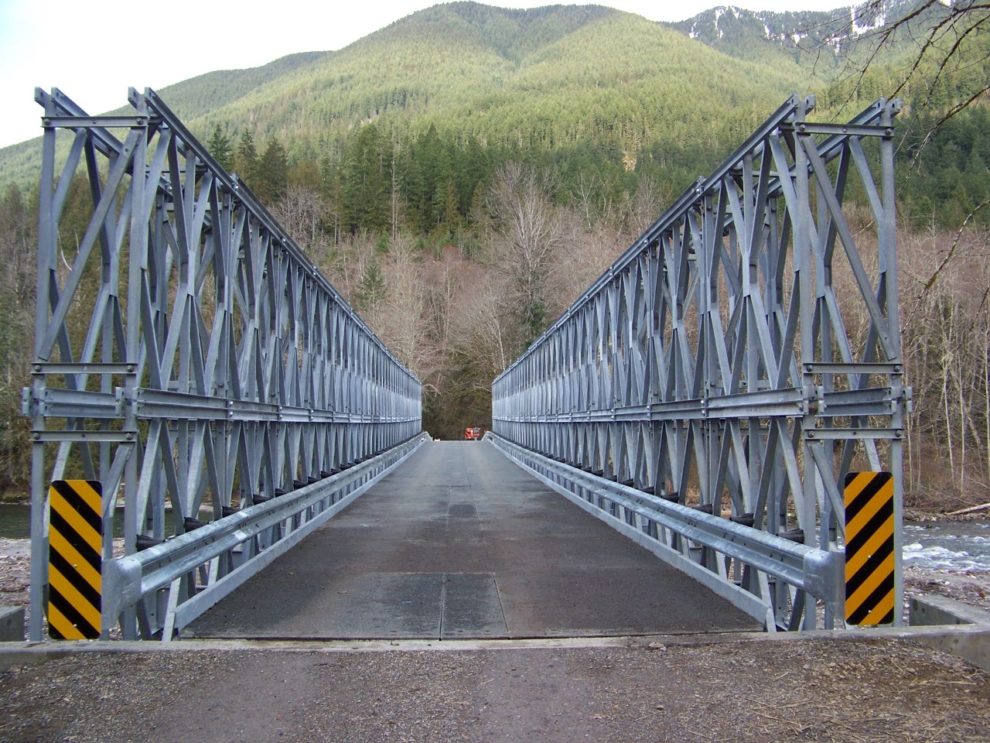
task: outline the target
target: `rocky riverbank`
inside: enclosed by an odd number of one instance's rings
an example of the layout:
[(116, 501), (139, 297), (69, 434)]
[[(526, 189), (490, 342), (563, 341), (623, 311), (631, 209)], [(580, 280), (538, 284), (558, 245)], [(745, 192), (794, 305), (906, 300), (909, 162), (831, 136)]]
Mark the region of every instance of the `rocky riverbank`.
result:
[(0, 605), (11, 606), (27, 606), (29, 602), (30, 572), (30, 541), (25, 539), (12, 539), (0, 538)]

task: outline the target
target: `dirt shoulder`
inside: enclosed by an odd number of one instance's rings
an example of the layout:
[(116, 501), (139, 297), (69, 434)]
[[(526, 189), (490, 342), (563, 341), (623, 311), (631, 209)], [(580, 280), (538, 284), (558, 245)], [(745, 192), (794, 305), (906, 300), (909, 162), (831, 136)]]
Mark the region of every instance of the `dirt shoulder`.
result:
[(809, 638), (791, 641), (735, 640), (718, 642), (632, 641), (625, 647), (553, 647), (469, 650), (393, 650), (385, 652), (322, 652), (316, 644), (292, 650), (210, 649), (136, 653), (84, 653), (0, 672), (0, 739), (12, 741), (238, 740), (497, 741), (717, 741), (816, 740), (983, 741), (990, 724), (990, 676), (948, 655), (896, 639), (850, 640)]

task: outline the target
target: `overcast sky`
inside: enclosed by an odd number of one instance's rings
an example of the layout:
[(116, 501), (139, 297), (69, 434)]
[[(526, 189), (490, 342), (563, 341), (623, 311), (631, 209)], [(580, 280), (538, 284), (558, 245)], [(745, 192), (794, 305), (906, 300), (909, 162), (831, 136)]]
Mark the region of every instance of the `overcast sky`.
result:
[[(417, 10), (437, 4), (437, 0), (360, 0), (341, 4), (318, 0), (280, 0), (265, 4), (266, 12), (254, 11), (260, 4), (250, 0), (168, 0), (161, 2), (90, 3), (79, 0), (0, 0), (0, 147), (40, 135), (40, 108), (33, 100), (34, 87), (58, 87), (93, 115), (125, 105), (128, 88), (160, 88), (216, 69), (235, 69), (259, 66), (290, 53), (339, 49)], [(598, 0), (601, 4), (662, 21), (682, 20), (726, 0)], [(854, 4), (849, 0), (738, 0), (732, 4), (754, 10), (823, 10)], [(552, 4), (553, 0), (492, 0), (491, 5), (526, 8)]]

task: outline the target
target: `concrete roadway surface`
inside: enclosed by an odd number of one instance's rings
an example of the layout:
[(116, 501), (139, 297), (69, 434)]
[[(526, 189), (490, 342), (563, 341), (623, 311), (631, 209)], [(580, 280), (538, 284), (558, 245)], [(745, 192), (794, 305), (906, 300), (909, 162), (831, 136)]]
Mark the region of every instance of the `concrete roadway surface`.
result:
[(425, 443), (413, 457), (325, 525), (183, 631), (183, 637), (330, 639), (423, 638), (441, 639), (566, 637), (759, 630), (757, 622), (535, 480), (485, 441)]

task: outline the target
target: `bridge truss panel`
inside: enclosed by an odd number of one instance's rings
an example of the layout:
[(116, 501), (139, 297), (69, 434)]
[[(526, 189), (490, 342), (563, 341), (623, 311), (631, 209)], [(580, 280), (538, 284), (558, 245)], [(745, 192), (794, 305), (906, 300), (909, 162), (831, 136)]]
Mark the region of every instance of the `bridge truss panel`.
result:
[[(391, 354), (244, 185), (218, 165), (153, 91), (130, 92), (131, 116), (91, 117), (58, 90), (35, 96), (44, 109), (43, 161), (40, 191), (37, 312), (33, 385), (25, 391), (25, 412), (33, 418), (32, 521), (32, 639), (41, 639), (47, 481), (71, 476), (103, 482), (105, 520), (123, 519), (124, 555), (198, 527), (205, 511), (215, 520), (323, 480), (412, 439), (421, 431), (421, 382)], [(150, 609), (140, 605), (121, 616), (124, 637), (135, 636), (141, 613)], [(104, 558), (113, 558), (112, 529), (105, 529)], [(123, 515), (115, 515), (119, 493), (123, 495)], [(104, 631), (118, 619), (104, 617)]]
[[(813, 99), (790, 98), (715, 172), (685, 192), (538, 340), (493, 382), (493, 429), (497, 435), (544, 456), (638, 490), (648, 497), (688, 506), (826, 551), (842, 545), (843, 503), (840, 484), (850, 469), (892, 471), (897, 485), (895, 551), (900, 556), (902, 438), (907, 398), (902, 368), (896, 268), (893, 121), (900, 104), (882, 99), (845, 125), (809, 122)], [(814, 628), (816, 597), (757, 568), (690, 549), (690, 540), (681, 539), (681, 554), (759, 597), (778, 626)], [(827, 601), (824, 624), (832, 627), (841, 608)], [(899, 561), (892, 596), (899, 607), (903, 591)]]

